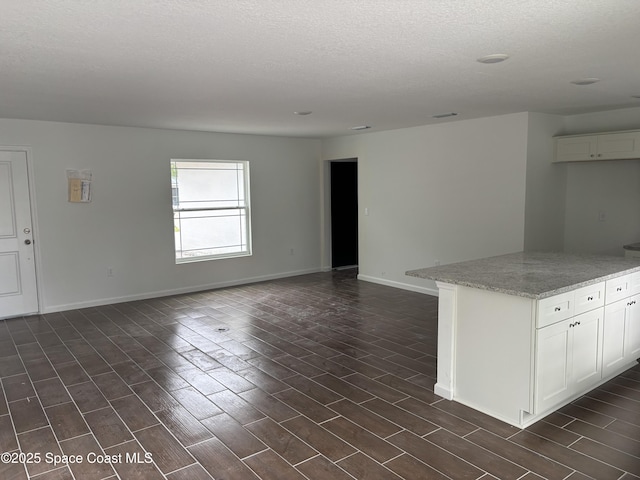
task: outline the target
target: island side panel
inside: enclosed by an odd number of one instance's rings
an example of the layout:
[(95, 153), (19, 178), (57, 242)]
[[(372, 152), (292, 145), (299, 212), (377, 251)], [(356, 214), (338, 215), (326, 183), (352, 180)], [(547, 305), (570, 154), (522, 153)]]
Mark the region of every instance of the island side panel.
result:
[(516, 426), (522, 426), (524, 413), (533, 411), (533, 374), (535, 327), (535, 300), (491, 291), (459, 286), (456, 293), (454, 359), (454, 392), (453, 399)]
[(442, 282), (435, 282), (439, 290), (438, 307), (437, 378), (437, 382), (434, 388), (434, 393), (448, 400), (452, 400), (454, 391), (454, 356), (455, 334), (454, 329), (456, 321), (457, 286)]

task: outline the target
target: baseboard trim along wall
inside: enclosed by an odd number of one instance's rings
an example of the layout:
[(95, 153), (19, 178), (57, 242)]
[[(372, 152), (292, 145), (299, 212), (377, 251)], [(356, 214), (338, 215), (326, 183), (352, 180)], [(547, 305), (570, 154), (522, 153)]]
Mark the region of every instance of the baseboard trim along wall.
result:
[(174, 295), (186, 294), (218, 289), (227, 287), (243, 285), (265, 281), (291, 277), (320, 272), (321, 268), (314, 268), (305, 270), (285, 272), (276, 274), (244, 278), (231, 281), (219, 282), (211, 284), (193, 286), (182, 288), (172, 289), (125, 296), (90, 300), (85, 302), (80, 302), (49, 306), (45, 307), (42, 311), (42, 314), (59, 312), (77, 309), (95, 307), (106, 305), (158, 298)]
[(360, 274), (356, 277), (360, 280), (406, 290), (412, 291), (429, 295), (434, 296), (438, 296), (438, 289), (436, 288), (421, 287), (401, 282), (393, 281), (376, 277)]

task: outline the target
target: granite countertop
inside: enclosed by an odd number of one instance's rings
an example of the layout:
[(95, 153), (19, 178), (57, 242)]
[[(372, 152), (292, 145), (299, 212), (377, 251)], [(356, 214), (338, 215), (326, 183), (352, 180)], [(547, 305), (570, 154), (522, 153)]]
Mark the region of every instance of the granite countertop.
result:
[(631, 258), (611, 256), (546, 252), (520, 252), (510, 254), (451, 264), (408, 271), (406, 275), (421, 278), (535, 299), (541, 299), (609, 279), (640, 270), (640, 258)]

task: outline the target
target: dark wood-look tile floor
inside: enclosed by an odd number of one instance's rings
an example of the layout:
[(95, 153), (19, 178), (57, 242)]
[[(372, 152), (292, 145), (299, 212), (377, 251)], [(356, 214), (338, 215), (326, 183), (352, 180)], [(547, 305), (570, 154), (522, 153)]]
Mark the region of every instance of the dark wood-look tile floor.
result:
[(0, 321), (0, 452), (13, 454), (0, 463), (0, 479), (86, 479), (245, 480), (256, 479), (367, 480), (478, 479), (625, 480), (640, 479), (640, 368), (634, 368), (527, 429), (520, 430), (435, 395), (437, 298), (355, 280), (354, 270), (309, 275), (213, 291)]

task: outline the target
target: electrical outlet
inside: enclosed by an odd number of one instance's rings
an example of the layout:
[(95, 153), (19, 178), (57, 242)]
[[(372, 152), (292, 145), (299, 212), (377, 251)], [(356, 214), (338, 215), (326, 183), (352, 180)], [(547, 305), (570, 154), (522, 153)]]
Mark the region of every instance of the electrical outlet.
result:
[(606, 212), (602, 211), (599, 211), (598, 216), (598, 221), (600, 222), (604, 222), (606, 219)]
[(114, 276), (114, 272), (112, 267), (107, 267), (107, 269), (106, 273), (107, 277), (112, 277)]
[(289, 253), (292, 257), (295, 253), (294, 248), (290, 248), (290, 251)]

